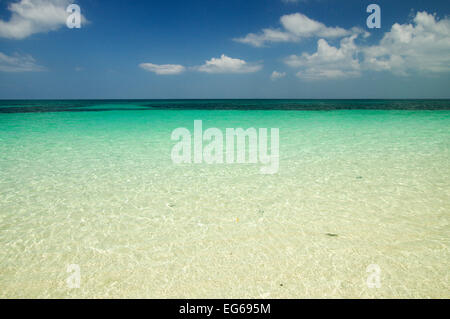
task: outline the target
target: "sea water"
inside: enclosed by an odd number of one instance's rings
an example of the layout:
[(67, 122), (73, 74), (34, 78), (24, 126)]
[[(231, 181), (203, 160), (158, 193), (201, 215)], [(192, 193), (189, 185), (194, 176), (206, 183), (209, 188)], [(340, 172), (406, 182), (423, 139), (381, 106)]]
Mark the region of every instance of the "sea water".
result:
[[(107, 298), (323, 298), (388, 298), (449, 297), (450, 229), (450, 101), (398, 101), (214, 100), (154, 101), (0, 101), (0, 297), (7, 298)], [(171, 159), (171, 132), (180, 127), (193, 128), (194, 120), (202, 120), (204, 127), (227, 128), (279, 128), (279, 171), (274, 175), (259, 174), (260, 164), (174, 164)], [(73, 269), (79, 269), (79, 289), (69, 285)], [(371, 284), (374, 275), (377, 285)]]

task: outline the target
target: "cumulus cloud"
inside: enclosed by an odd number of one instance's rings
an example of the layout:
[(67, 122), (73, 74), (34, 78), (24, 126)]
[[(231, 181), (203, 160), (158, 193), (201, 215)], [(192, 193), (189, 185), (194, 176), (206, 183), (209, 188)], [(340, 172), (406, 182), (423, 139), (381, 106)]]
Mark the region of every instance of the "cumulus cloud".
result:
[(285, 63), (290, 66), (296, 68), (300, 68), (300, 70), (297, 74), (298, 77), (309, 80), (329, 79), (347, 77), (354, 77), (360, 75), (360, 64), (357, 56), (358, 52), (358, 49), (354, 42), (357, 36), (358, 35), (352, 35), (352, 36), (342, 39), (339, 48), (332, 46), (324, 39), (319, 39), (317, 45), (317, 51), (312, 54), (304, 53), (300, 56), (292, 55), (285, 59)]
[(258, 71), (263, 67), (258, 64), (250, 64), (243, 60), (229, 57), (223, 54), (222, 54), (220, 58), (214, 58), (207, 60), (204, 65), (198, 66), (193, 68), (199, 72), (214, 73), (250, 73)]
[(35, 59), (30, 55), (24, 55), (16, 54), (9, 56), (1, 52), (0, 53), (0, 72), (22, 72), (41, 71), (45, 70), (45, 68), (36, 64)]
[(338, 27), (328, 27), (322, 23), (314, 20), (301, 13), (293, 13), (295, 14), (284, 15), (279, 19), (283, 29), (278, 29), (268, 28), (264, 29), (259, 33), (249, 33), (244, 37), (233, 39), (235, 41), (251, 45), (257, 47), (261, 47), (266, 45), (266, 43), (281, 42), (295, 42), (305, 38), (313, 37), (334, 38), (344, 37), (359, 31), (358, 29), (348, 30)]
[[(15, 39), (22, 39), (36, 33), (53, 31), (58, 29), (66, 24), (66, 20), (69, 14), (66, 11), (67, 6), (74, 2), (67, 0), (20, 0), (20, 1), (9, 4), (8, 9), (11, 13), (11, 17), (8, 21), (0, 20), (0, 37)], [(82, 16), (82, 22), (86, 22), (85, 16)]]
[(286, 73), (284, 72), (273, 71), (270, 77), (273, 81), (277, 80), (286, 76)]
[(426, 12), (418, 12), (413, 20), (411, 24), (401, 24), (395, 23), (391, 28), (390, 32), (386, 33), (378, 45), (362, 48), (364, 55), (364, 67), (377, 71), (389, 71), (399, 74), (406, 75), (412, 72), (425, 72), (429, 73), (450, 72), (450, 18), (439, 20), (435, 16)]
[(356, 32), (352, 35), (344, 38), (340, 41), (340, 46), (332, 46), (324, 38), (318, 39), (317, 51), (311, 54), (291, 55), (283, 61), (288, 65), (299, 70), (297, 76), (306, 80), (334, 79), (360, 76), (363, 71), (385, 71), (400, 75), (408, 75), (415, 72), (426, 73), (450, 72), (450, 19), (447, 18), (440, 20), (434, 15), (423, 12), (418, 12), (411, 24), (394, 24), (390, 31), (386, 33), (378, 44), (370, 46), (358, 45), (354, 43), (362, 33), (364, 38), (368, 35), (361, 32)]
[(188, 69), (182, 65), (174, 64), (165, 64), (159, 65), (151, 63), (142, 63), (138, 65), (142, 68), (147, 71), (153, 72), (160, 75), (164, 75), (179, 74), (187, 70), (209, 73), (250, 73), (255, 72), (261, 69), (263, 65), (257, 64), (250, 64), (243, 60), (229, 57), (223, 54), (222, 54), (220, 58), (213, 58), (209, 60), (205, 61), (204, 65), (188, 67)]
[(307, 37), (316, 36), (330, 38), (341, 37), (350, 34), (350, 31), (344, 29), (339, 27), (328, 27), (322, 23), (309, 18), (307, 16), (300, 13), (296, 13), (294, 14), (286, 15), (281, 17), (281, 23), (286, 30), (299, 37)]
[(167, 64), (159, 65), (151, 63), (141, 63), (139, 66), (143, 69), (147, 71), (153, 72), (159, 75), (170, 75), (179, 74), (185, 71), (185, 67), (181, 65), (173, 64)]

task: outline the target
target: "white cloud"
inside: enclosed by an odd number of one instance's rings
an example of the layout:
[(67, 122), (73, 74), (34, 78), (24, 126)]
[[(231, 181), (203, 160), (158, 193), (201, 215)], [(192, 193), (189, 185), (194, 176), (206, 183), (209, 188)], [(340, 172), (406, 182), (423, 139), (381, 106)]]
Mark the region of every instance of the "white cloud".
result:
[(300, 13), (293, 14), (287, 15), (281, 17), (281, 22), (284, 28), (291, 33), (301, 38), (304, 37), (309, 37), (316, 36), (320, 37), (331, 38), (342, 37), (350, 34), (351, 32), (342, 28), (338, 27), (328, 27), (322, 23), (309, 18), (307, 16)]
[(314, 54), (303, 53), (302, 56), (292, 55), (285, 59), (285, 63), (289, 66), (302, 69), (297, 74), (298, 77), (308, 80), (331, 79), (336, 78), (360, 76), (360, 64), (357, 55), (358, 49), (354, 42), (357, 36), (358, 35), (352, 35), (352, 36), (342, 39), (339, 48), (329, 45), (327, 41), (323, 39), (318, 39), (317, 50)]
[(170, 75), (179, 74), (185, 71), (185, 67), (181, 65), (171, 64), (167, 64), (159, 65), (151, 63), (142, 63), (138, 65), (143, 69), (147, 71), (153, 72), (159, 75)]
[(395, 23), (378, 44), (371, 46), (362, 46), (354, 43), (361, 33), (363, 37), (367, 38), (367, 33), (359, 32), (355, 29), (354, 34), (341, 40), (339, 48), (331, 45), (324, 39), (319, 39), (316, 52), (312, 54), (304, 53), (300, 55), (292, 55), (283, 60), (288, 66), (301, 69), (296, 76), (306, 80), (336, 79), (360, 76), (363, 71), (387, 71), (399, 75), (407, 75), (417, 72), (424, 74), (429, 73), (450, 72), (450, 19), (446, 18), (441, 20), (432, 15), (425, 12), (417, 12), (412, 24), (401, 24)]
[(413, 24), (401, 24), (395, 23), (391, 28), (390, 32), (386, 33), (378, 45), (362, 48), (364, 55), (364, 67), (376, 71), (390, 71), (397, 74), (406, 75), (412, 72), (427, 72), (431, 73), (446, 72), (450, 72), (450, 18), (439, 20), (435, 16), (426, 12), (418, 12), (413, 20)]
[(45, 68), (36, 64), (35, 60), (32, 56), (28, 55), (24, 55), (16, 54), (9, 56), (1, 52), (0, 53), (0, 72), (24, 72), (37, 71), (41, 71), (45, 70)]
[(258, 71), (263, 67), (258, 64), (249, 64), (245, 61), (240, 59), (234, 58), (229, 57), (223, 54), (222, 54), (220, 58), (213, 58), (207, 61), (203, 65), (193, 68), (199, 72), (214, 73), (250, 73)]
[(298, 41), (298, 38), (293, 36), (293, 35), (284, 31), (273, 29), (263, 29), (261, 33), (257, 34), (251, 33), (247, 34), (244, 38), (236, 38), (232, 40), (242, 43), (251, 45), (256, 47), (260, 47), (264, 46), (266, 42), (294, 42)]
[(273, 81), (277, 80), (286, 76), (286, 73), (284, 72), (273, 71), (270, 77)]
[[(69, 14), (66, 11), (67, 6), (74, 2), (67, 0), (20, 0), (20, 1), (9, 4), (8, 9), (11, 13), (9, 21), (0, 20), (0, 37), (15, 39), (22, 39), (36, 33), (47, 32), (56, 30), (66, 25), (66, 20)], [(85, 16), (82, 16), (82, 23), (86, 22)]]
[(359, 29), (348, 30), (338, 27), (328, 27), (322, 23), (314, 20), (301, 13), (295, 13), (293, 14), (285, 15), (280, 18), (280, 22), (283, 28), (281, 29), (275, 29), (269, 28), (263, 29), (259, 34), (251, 33), (248, 34), (244, 37), (234, 39), (235, 41), (252, 45), (256, 47), (261, 47), (272, 42), (295, 42), (300, 40), (303, 38), (315, 37), (332, 38), (337, 38), (347, 36), (353, 33), (359, 32)]
[[(243, 60), (229, 57), (223, 54), (222, 54), (220, 58), (213, 58), (206, 61), (204, 65), (190, 67), (188, 68), (190, 70), (208, 73), (251, 73), (259, 70), (263, 67), (258, 64), (250, 64)], [(167, 64), (159, 65), (151, 63), (142, 63), (138, 65), (143, 69), (147, 71), (153, 72), (160, 75), (167, 75), (178, 74), (183, 72), (188, 69), (181, 65), (173, 64)]]

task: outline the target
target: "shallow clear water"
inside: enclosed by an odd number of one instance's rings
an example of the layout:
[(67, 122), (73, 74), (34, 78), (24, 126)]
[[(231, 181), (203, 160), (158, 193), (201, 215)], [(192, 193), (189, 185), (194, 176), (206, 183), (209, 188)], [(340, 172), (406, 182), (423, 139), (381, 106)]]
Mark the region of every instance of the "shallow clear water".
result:
[[(310, 298), (321, 297), (449, 297), (450, 181), (450, 101), (443, 101), (433, 110), (418, 110), (437, 101), (378, 101), (372, 102), (292, 101), (282, 110), (273, 109), (288, 102), (266, 101), (158, 101), (2, 101), (0, 107), (0, 297), (147, 297), (151, 298), (212, 297)], [(204, 128), (280, 128), (280, 168), (276, 175), (259, 174), (260, 164), (209, 165), (205, 164), (173, 164), (170, 155), (173, 144), (169, 136), (175, 128), (186, 127), (192, 130), (195, 119), (202, 119)], [(78, 264), (82, 273), (80, 289), (69, 289), (66, 283), (68, 264)], [(367, 266), (379, 264), (381, 288), (369, 288)], [(364, 110), (344, 110), (346, 103), (370, 105)], [(317, 111), (297, 111), (306, 105)], [(254, 110), (234, 110), (240, 107)]]

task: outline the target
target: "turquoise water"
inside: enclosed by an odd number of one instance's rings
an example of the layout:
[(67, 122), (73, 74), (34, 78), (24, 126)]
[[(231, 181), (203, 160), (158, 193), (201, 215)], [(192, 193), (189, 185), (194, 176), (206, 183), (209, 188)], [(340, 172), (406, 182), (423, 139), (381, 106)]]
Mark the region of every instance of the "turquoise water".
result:
[[(211, 100), (149, 101), (0, 101), (0, 297), (192, 297), (258, 297), (262, 298), (333, 297), (440, 297), (449, 298), (450, 126), (450, 100), (383, 101)], [(193, 121), (201, 119), (205, 128), (280, 128), (279, 171), (272, 175), (259, 174), (260, 164), (173, 164), (170, 154), (175, 142), (169, 139), (173, 130), (183, 126), (193, 131)], [(67, 266), (77, 264), (81, 272), (80, 289), (67, 287)], [(377, 264), (381, 271), (379, 288), (369, 288), (367, 266)]]

